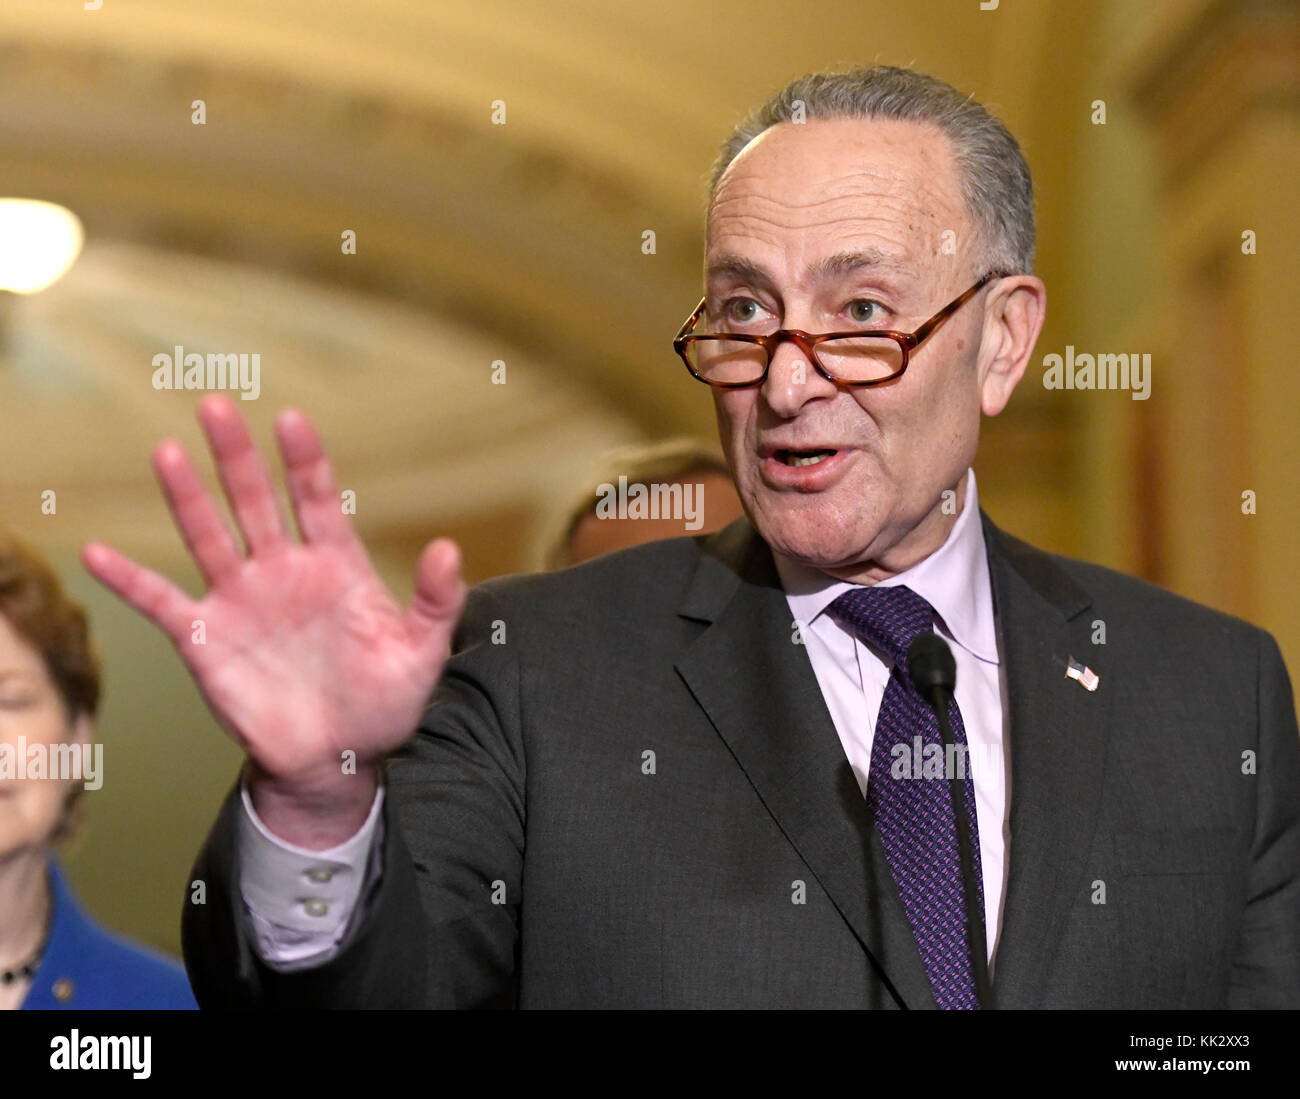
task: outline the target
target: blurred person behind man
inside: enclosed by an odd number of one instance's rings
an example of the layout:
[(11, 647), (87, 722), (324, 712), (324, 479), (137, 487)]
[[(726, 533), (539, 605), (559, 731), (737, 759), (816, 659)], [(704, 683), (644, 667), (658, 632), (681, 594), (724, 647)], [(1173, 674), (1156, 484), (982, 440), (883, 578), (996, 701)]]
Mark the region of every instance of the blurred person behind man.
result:
[(181, 965), (101, 928), (81, 907), (66, 880), (54, 851), (76, 834), (82, 819), (84, 780), (62, 777), (66, 769), (47, 762), (42, 777), (23, 777), (34, 761), (66, 759), (93, 743), (93, 724), (100, 695), (100, 669), (83, 609), (66, 595), (55, 573), (36, 553), (11, 538), (0, 537), (0, 1009), (193, 1009), (197, 1007)]
[[(744, 514), (728, 468), (716, 446), (680, 436), (650, 444), (639, 444), (606, 452), (596, 463), (596, 474), (564, 515), (562, 526), (547, 539), (544, 568), (553, 569), (575, 565), (616, 550), (661, 539), (713, 533)], [(616, 508), (620, 494), (625, 501), (637, 485), (643, 489), (644, 506)], [(657, 506), (665, 500), (676, 504), (671, 509)]]

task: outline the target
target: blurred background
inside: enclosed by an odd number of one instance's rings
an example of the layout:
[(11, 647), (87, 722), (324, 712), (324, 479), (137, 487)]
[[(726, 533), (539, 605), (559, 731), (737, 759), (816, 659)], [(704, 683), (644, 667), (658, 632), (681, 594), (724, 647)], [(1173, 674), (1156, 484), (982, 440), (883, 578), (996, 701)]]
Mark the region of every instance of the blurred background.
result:
[[(203, 0), (5, 0), (0, 9), (0, 195), (66, 205), (84, 225), (85, 245), (66, 275), (38, 294), (0, 294), (0, 523), (50, 556), (90, 616), (105, 661), (104, 788), (88, 795), (88, 829), (65, 860), (76, 888), (105, 924), (175, 953), (190, 864), (240, 763), (165, 640), (91, 582), (76, 557), (86, 539), (101, 539), (200, 590), (148, 468), (151, 447), (170, 435), (202, 454), (193, 393), (155, 390), (153, 356), (174, 351), (259, 354), (261, 395), (239, 403), (266, 447), (275, 411), (294, 403), (320, 426), (375, 562), (403, 600), (420, 546), (437, 533), (460, 542), (471, 580), (533, 567), (539, 542), (595, 458), (609, 448), (679, 434), (715, 437), (711, 398), (672, 354), (670, 339), (699, 298), (705, 180), (718, 146), (746, 110), (802, 72), (865, 63), (907, 64), (945, 79), (997, 112), (1021, 141), (1035, 177), (1039, 214), (1038, 272), (1048, 284), (1048, 322), (1023, 386), (1002, 418), (988, 422), (977, 468), (982, 505), (1001, 526), (1039, 546), (1132, 572), (1273, 630), (1294, 674), (1300, 667), (1300, 585), (1297, 562), (1300, 376), (1292, 349), (1300, 287), (1294, 195), (1300, 162), (1300, 8), (1288, 0), (1005, 0), (989, 11), (976, 0), (703, 3), (674, 0), (473, 0)], [(1152, 355), (1151, 396), (1044, 389), (1042, 357), (1066, 350)]]

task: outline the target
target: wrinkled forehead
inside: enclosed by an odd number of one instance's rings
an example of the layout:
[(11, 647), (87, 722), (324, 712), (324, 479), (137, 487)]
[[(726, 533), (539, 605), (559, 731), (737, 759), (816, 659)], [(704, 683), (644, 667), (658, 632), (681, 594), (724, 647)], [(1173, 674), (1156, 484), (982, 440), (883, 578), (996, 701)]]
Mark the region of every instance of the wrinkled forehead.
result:
[(969, 223), (950, 140), (933, 125), (889, 120), (833, 120), (781, 124), (764, 132), (741, 151), (721, 178), (708, 212), (705, 256), (725, 252), (777, 250), (793, 260), (848, 246), (867, 246), (914, 266), (935, 255), (946, 240), (961, 242), (969, 235)]

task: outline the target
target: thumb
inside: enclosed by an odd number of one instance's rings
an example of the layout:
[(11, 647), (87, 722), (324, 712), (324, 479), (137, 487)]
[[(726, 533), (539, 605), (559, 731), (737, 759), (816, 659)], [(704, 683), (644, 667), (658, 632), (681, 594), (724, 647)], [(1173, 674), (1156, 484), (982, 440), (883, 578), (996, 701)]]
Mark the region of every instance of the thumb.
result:
[(465, 605), (467, 590), (461, 575), (461, 555), (456, 543), (449, 539), (439, 538), (430, 542), (423, 551), (416, 568), (414, 598), (405, 616), (408, 630), (413, 640), (420, 646), (435, 644), (445, 652), (450, 643), (451, 635)]

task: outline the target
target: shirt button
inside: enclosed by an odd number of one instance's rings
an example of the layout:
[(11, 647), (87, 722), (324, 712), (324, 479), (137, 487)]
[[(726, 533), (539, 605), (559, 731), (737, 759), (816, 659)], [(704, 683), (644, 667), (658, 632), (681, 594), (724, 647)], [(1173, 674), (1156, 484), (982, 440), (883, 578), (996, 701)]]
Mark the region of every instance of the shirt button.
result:
[(305, 902), (304, 907), (307, 914), (314, 917), (318, 917), (326, 915), (328, 911), (328, 904), (323, 900), (316, 898), (312, 898)]
[(70, 978), (62, 977), (55, 981), (52, 987), (52, 991), (56, 1000), (61, 1003), (67, 1003), (73, 997), (74, 991), (74, 983)]
[(319, 867), (315, 867), (307, 870), (306, 875), (312, 882), (321, 884), (329, 882), (334, 875), (334, 869)]

